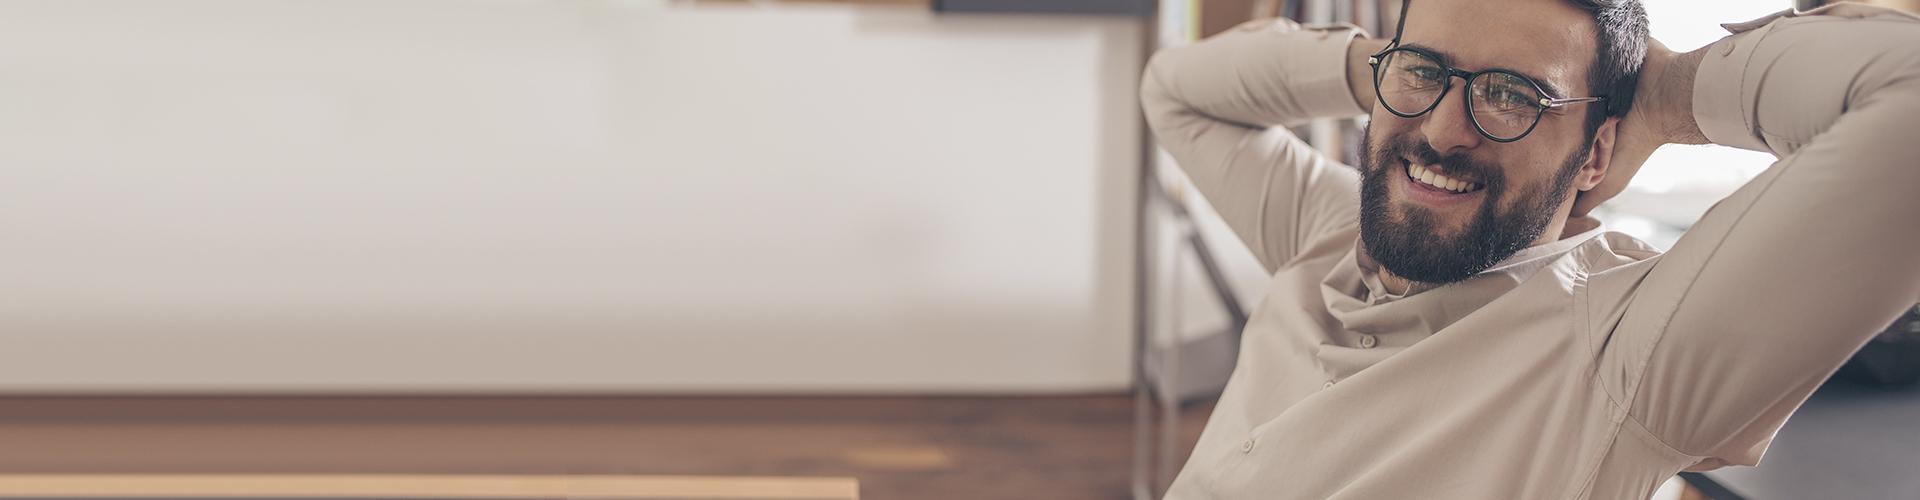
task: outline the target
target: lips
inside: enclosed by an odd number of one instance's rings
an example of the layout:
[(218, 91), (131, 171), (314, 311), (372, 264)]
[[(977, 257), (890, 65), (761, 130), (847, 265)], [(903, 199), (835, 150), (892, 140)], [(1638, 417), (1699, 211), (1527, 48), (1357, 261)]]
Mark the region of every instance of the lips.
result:
[(1405, 169), (1406, 174), (1410, 180), (1443, 191), (1459, 194), (1470, 193), (1485, 188), (1482, 184), (1454, 178), (1443, 175), (1428, 166), (1407, 161)]

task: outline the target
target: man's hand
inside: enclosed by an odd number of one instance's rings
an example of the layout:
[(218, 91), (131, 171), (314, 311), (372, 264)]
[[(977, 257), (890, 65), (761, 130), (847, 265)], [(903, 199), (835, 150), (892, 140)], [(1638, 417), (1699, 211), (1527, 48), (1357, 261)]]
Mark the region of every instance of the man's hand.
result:
[(1649, 46), (1633, 105), (1617, 126), (1616, 139), (1608, 169), (1601, 183), (1590, 190), (1578, 194), (1572, 212), (1573, 217), (1585, 216), (1600, 204), (1620, 193), (1654, 151), (1663, 144), (1703, 144), (1708, 142), (1693, 118), (1692, 93), (1695, 73), (1707, 49), (1703, 48), (1687, 53), (1675, 53), (1656, 40), (1648, 39)]

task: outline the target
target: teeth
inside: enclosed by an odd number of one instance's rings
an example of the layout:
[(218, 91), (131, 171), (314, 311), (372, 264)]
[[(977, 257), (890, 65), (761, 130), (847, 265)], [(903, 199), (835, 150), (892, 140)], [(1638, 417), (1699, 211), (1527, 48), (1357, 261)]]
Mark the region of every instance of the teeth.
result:
[(1479, 184), (1462, 181), (1446, 177), (1430, 170), (1420, 165), (1408, 163), (1408, 177), (1432, 186), (1458, 193), (1470, 192), (1481, 188)]

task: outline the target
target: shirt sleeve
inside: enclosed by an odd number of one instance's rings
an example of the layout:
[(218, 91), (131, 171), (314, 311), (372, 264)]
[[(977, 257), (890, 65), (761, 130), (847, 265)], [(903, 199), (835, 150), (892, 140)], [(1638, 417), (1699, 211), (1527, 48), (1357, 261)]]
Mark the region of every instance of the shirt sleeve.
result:
[(1888, 10), (1846, 4), (1800, 14), (1784, 13), (1729, 28), (1739, 33), (1711, 45), (1695, 77), (1693, 100), (1695, 120), (1714, 143), (1774, 153), (1779, 159), (1769, 169), (1718, 203), (1646, 272), (1619, 312), (1600, 368), (1624, 387), (1626, 414), (1680, 452), (1700, 458), (1699, 470), (1730, 464), (1756, 465), (1775, 433), (1799, 405), (1856, 350), (1920, 298), (1920, 136), (1920, 19)]
[(1357, 222), (1359, 173), (1326, 157), (1281, 127), (1314, 118), (1355, 116), (1361, 112), (1346, 81), (1346, 47), (1359, 30), (1351, 28), (1303, 29), (1282, 19), (1253, 22), (1192, 45), (1162, 50), (1150, 60), (1141, 83), (1142, 106), (1151, 130), (1203, 195), (1270, 273), (1281, 268), (1312, 238)]

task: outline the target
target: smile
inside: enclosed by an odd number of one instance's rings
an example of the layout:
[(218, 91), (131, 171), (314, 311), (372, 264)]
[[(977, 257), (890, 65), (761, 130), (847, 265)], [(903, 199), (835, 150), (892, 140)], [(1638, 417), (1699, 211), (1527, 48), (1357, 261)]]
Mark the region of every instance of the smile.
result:
[(1407, 162), (1405, 170), (1407, 176), (1411, 180), (1429, 187), (1453, 193), (1468, 193), (1480, 190), (1484, 187), (1482, 184), (1455, 179), (1440, 174), (1421, 165)]

